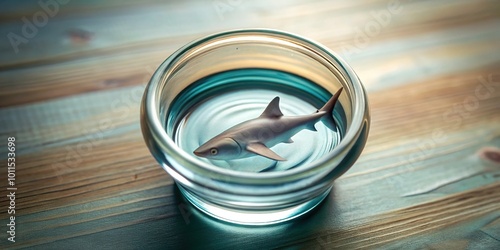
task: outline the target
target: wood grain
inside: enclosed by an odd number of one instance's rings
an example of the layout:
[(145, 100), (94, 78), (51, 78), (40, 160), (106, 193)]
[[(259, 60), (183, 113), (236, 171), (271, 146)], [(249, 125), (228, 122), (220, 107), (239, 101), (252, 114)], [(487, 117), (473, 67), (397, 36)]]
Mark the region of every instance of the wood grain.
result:
[[(429, 202), (379, 215), (374, 218), (367, 219), (365, 223), (341, 230), (333, 230), (321, 233), (312, 240), (306, 242), (306, 247), (313, 247), (319, 242), (327, 248), (372, 248), (380, 246), (403, 239), (413, 238), (425, 234), (430, 234), (436, 231), (443, 230), (451, 226), (479, 218), (488, 214), (493, 213), (493, 221), (497, 220), (500, 215), (500, 194), (496, 191), (500, 188), (500, 184), (498, 183), (492, 185), (446, 197), (442, 199)], [(405, 244), (395, 243), (400, 247)], [(406, 245), (412, 245), (407, 241)]]
[[(16, 52), (6, 35), (12, 32), (22, 35), (23, 17), (31, 18), (42, 10), (37, 1), (0, 4), (0, 138), (16, 136), (16, 243), (0, 240), (0, 248), (80, 249), (267, 249), (272, 248), (367, 249), (500, 249), (500, 95), (500, 5), (498, 1), (399, 1), (401, 12), (389, 14), (387, 24), (361, 42), (359, 38), (379, 13), (387, 13), (389, 1), (373, 0), (351, 1), (195, 1), (184, 2), (146, 1), (114, 1), (72, 1), (60, 6), (58, 13)], [(203, 215), (183, 199), (170, 176), (158, 166), (143, 142), (139, 124), (139, 106), (145, 84), (155, 69), (168, 55), (187, 42), (213, 32), (244, 27), (262, 27), (282, 29), (317, 40), (343, 56), (353, 67), (368, 90), (372, 120), (368, 143), (361, 157), (348, 172), (335, 181), (334, 188), (323, 204), (306, 216), (290, 222), (267, 227), (244, 227), (220, 222)], [(7, 176), (0, 176), (0, 210), (7, 211)], [(0, 157), (5, 163), (7, 148), (0, 146)], [(1, 212), (0, 221), (8, 223), (8, 213)]]

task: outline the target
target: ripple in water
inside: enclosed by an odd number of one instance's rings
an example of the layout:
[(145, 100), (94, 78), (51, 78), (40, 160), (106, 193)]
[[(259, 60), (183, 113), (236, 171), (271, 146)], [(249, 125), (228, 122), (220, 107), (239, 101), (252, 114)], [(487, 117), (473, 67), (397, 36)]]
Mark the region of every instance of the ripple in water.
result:
[[(224, 72), (201, 79), (177, 98), (173, 109), (177, 110), (175, 119), (174, 140), (179, 147), (194, 156), (193, 151), (208, 140), (237, 124), (259, 117), (271, 100), (276, 96), (280, 96), (280, 108), (285, 116), (305, 115), (313, 113), (329, 99), (331, 95), (310, 81), (292, 74), (276, 71), (260, 69), (244, 69)], [(278, 162), (258, 155), (245, 158), (226, 161), (203, 158), (198, 158), (219, 167), (238, 171), (255, 172), (283, 171), (303, 165), (318, 159), (333, 149), (339, 142), (341, 138), (340, 129), (331, 130), (320, 121), (315, 124), (317, 131), (301, 130), (292, 137), (293, 143), (280, 143), (270, 148), (275, 152), (288, 160)], [(334, 113), (342, 107), (337, 103)]]

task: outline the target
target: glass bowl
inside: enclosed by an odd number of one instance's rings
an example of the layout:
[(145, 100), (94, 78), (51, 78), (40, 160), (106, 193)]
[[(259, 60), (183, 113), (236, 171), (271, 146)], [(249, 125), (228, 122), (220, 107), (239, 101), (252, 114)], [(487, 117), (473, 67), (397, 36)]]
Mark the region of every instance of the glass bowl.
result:
[[(370, 121), (367, 95), (359, 79), (349, 65), (326, 47), (300, 36), (281, 31), (265, 29), (245, 29), (229, 31), (211, 35), (194, 41), (182, 47), (167, 58), (155, 72), (146, 88), (141, 107), (141, 126), (145, 141), (153, 156), (175, 181), (182, 194), (197, 208), (209, 215), (222, 220), (238, 224), (261, 225), (278, 223), (295, 218), (309, 211), (319, 204), (330, 192), (334, 180), (348, 170), (358, 158), (367, 140)], [(308, 96), (317, 101), (325, 101), (343, 86), (343, 91), (338, 100), (333, 113), (341, 138), (336, 146), (317, 159), (286, 171), (254, 173), (223, 168), (198, 158), (191, 151), (183, 150), (176, 142), (176, 132), (187, 110), (195, 109), (201, 100), (211, 99), (212, 90), (222, 91), (233, 88), (236, 83), (229, 81), (199, 88), (193, 85), (200, 80), (218, 73), (242, 69), (261, 69), (285, 72), (309, 80), (315, 86), (308, 86), (281, 81), (276, 83), (274, 87), (285, 89), (293, 89)], [(249, 89), (257, 87), (247, 82), (241, 86)], [(200, 130), (207, 124), (200, 124)]]

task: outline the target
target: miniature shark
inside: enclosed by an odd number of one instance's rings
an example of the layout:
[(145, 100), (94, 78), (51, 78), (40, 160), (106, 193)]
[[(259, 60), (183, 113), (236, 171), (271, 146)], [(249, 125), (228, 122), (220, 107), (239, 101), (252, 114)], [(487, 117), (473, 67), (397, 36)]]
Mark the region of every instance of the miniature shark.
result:
[(264, 111), (259, 117), (243, 122), (228, 129), (204, 143), (193, 152), (197, 156), (213, 159), (224, 160), (229, 160), (258, 155), (277, 161), (286, 161), (286, 159), (280, 156), (269, 148), (281, 142), (288, 143), (293, 143), (291, 137), (303, 129), (308, 129), (313, 131), (317, 131), (314, 126), (321, 119), (326, 126), (333, 130), (335, 125), (332, 114), (333, 109), (343, 89), (341, 87), (322, 108), (311, 114), (298, 116), (284, 116), (279, 107), (279, 97), (275, 97), (268, 105)]

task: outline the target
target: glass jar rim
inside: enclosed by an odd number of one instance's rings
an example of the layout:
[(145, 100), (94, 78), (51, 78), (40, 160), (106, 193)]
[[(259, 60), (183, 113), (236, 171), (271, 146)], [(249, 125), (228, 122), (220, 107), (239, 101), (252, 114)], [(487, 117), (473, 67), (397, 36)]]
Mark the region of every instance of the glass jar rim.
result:
[[(257, 28), (250, 29), (239, 29), (226, 31), (212, 34), (193, 41), (183, 46), (168, 57), (158, 68), (153, 75), (147, 87), (143, 102), (144, 116), (147, 121), (150, 132), (157, 145), (165, 155), (175, 153), (181, 158), (182, 164), (188, 164), (201, 172), (208, 172), (211, 176), (218, 175), (222, 177), (227, 178), (262, 182), (287, 179), (290, 180), (296, 180), (324, 170), (329, 167), (335, 167), (343, 158), (356, 141), (364, 127), (365, 114), (368, 113), (368, 109), (366, 93), (359, 79), (352, 68), (341, 58), (335, 53), (323, 45), (298, 35), (291, 33), (273, 29)], [(350, 126), (338, 145), (322, 157), (304, 166), (280, 172), (268, 172), (258, 173), (237, 171), (223, 168), (205, 162), (189, 154), (179, 147), (167, 133), (161, 119), (160, 110), (158, 106), (160, 95), (166, 81), (165, 73), (176, 63), (177, 59), (185, 53), (196, 47), (214, 39), (234, 35), (240, 35), (245, 33), (254, 35), (263, 34), (276, 36), (276, 38), (285, 37), (320, 50), (330, 57), (327, 61), (333, 61), (337, 64), (331, 64), (336, 68), (340, 67), (339, 72), (345, 72), (349, 86), (344, 86), (344, 90), (352, 94), (351, 102), (352, 110), (352, 118)]]

